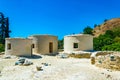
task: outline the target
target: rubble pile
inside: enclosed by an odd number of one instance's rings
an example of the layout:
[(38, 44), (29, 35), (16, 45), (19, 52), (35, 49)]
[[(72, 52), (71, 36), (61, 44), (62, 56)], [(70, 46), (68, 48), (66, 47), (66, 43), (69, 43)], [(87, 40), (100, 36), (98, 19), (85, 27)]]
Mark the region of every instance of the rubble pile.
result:
[(19, 58), (21, 59), (17, 59), (19, 60), (15, 62), (15, 65), (20, 65), (27, 66), (32, 64), (34, 63), (29, 60), (25, 58)]

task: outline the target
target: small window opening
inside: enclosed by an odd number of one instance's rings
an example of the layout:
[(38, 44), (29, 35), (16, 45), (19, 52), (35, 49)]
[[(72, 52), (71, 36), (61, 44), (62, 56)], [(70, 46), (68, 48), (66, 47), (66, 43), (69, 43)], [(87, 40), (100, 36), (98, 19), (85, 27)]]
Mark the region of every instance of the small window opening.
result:
[(78, 43), (74, 43), (73, 47), (76, 48), (78, 48)]
[(11, 44), (9, 42), (8, 44), (7, 47), (8, 45), (7, 49), (10, 50), (11, 48)]

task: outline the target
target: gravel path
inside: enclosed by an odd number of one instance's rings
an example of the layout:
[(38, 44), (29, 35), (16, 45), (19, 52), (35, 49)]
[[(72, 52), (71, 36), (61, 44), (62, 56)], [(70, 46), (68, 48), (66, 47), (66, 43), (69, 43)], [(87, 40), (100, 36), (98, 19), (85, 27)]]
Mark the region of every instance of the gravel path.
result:
[[(50, 56), (43, 56), (43, 58), (35, 59), (31, 59), (31, 61), (35, 64), (28, 66), (15, 66), (14, 63), (17, 59), (0, 59), (0, 69), (1, 71), (0, 76), (0, 80), (120, 80), (120, 75), (119, 77), (120, 71), (112, 71), (96, 67), (95, 66), (90, 64), (90, 59), (77, 59), (73, 58), (61, 59), (56, 57)], [(43, 71), (37, 71), (36, 69), (36, 65), (41, 65), (41, 63), (48, 63), (49, 65), (50, 66), (46, 66), (42, 65), (42, 67)]]

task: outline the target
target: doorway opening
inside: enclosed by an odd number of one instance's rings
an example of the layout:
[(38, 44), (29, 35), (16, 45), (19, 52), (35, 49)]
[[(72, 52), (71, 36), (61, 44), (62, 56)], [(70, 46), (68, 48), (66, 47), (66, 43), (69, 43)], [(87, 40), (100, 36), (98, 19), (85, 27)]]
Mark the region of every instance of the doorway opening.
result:
[(31, 57), (33, 54), (33, 49), (35, 48), (35, 44), (32, 44), (31, 47)]
[(10, 50), (11, 50), (11, 43), (8, 43), (7, 45), (7, 49)]
[(53, 42), (50, 42), (49, 45), (49, 53), (53, 53)]

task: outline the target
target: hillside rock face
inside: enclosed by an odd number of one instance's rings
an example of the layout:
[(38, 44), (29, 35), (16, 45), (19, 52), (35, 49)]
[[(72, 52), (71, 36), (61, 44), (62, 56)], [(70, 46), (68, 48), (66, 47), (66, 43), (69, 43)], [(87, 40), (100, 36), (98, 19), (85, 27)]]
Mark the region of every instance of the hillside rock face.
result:
[(108, 30), (112, 30), (114, 28), (118, 28), (119, 27), (120, 29), (120, 18), (116, 18), (109, 20), (105, 22), (99, 26), (95, 27), (93, 31), (93, 33), (94, 37), (98, 37), (99, 35), (103, 34)]

